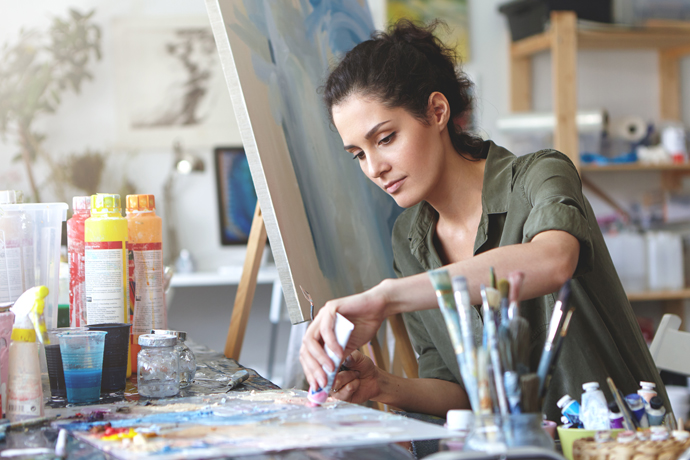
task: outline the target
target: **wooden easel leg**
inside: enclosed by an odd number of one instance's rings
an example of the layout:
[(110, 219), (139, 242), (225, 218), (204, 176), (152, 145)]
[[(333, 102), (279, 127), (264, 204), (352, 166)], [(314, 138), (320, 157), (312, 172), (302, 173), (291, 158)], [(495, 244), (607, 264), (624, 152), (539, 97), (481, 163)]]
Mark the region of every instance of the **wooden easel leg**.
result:
[(251, 309), (257, 282), (257, 278), (262, 256), (266, 245), (267, 237), (266, 230), (259, 204), (257, 204), (248, 241), (246, 255), (241, 278), (238, 286), (225, 346), (224, 355), (228, 358), (239, 360), (245, 332)]
[(400, 357), (402, 361), (403, 369), (408, 378), (418, 378), (418, 365), (413, 348), (410, 341), (408, 333), (401, 314), (396, 314), (388, 318), (396, 340), (396, 353), (400, 352)]

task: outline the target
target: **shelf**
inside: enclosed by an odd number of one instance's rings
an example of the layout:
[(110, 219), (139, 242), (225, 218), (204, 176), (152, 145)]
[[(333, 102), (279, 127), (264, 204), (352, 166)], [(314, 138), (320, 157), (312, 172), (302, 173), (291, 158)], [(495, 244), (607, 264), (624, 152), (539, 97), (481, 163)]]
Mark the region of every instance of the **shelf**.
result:
[[(217, 271), (213, 272), (199, 272), (179, 274), (174, 274), (171, 281), (171, 287), (196, 287), (211, 286), (238, 285), (242, 275), (243, 265), (223, 267)], [(279, 279), (277, 270), (274, 264), (271, 264), (260, 267), (257, 278), (257, 283), (262, 284), (271, 284)]]
[(588, 165), (581, 165), (580, 170), (583, 172), (606, 172), (629, 171), (656, 171), (679, 172), (683, 172), (690, 173), (690, 163), (684, 164), (651, 164), (629, 163), (623, 164), (599, 165), (586, 164)]
[(690, 288), (686, 288), (686, 289), (670, 291), (654, 291), (634, 292), (626, 293), (630, 302), (639, 301), (646, 301), (669, 300), (675, 300), (690, 299)]

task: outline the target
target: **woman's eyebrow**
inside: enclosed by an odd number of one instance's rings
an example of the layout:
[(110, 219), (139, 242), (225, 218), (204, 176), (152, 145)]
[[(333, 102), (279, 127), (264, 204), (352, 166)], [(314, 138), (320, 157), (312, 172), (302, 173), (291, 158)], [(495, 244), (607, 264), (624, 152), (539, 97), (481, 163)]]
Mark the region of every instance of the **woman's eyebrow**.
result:
[[(387, 123), (391, 121), (392, 120), (387, 120), (377, 124), (368, 131), (364, 137), (367, 140), (371, 138), (379, 129), (382, 126)], [(348, 150), (357, 146), (353, 145), (347, 145), (343, 147), (345, 148), (343, 149)]]

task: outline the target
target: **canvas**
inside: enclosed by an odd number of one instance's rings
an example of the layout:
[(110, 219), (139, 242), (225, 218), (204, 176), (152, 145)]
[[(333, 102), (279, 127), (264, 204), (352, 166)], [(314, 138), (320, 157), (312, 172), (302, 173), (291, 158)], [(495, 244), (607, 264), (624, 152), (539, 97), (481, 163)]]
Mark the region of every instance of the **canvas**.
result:
[[(303, 390), (277, 390), (257, 392), (241, 392), (184, 399), (151, 401), (149, 405), (126, 403), (104, 406), (60, 409), (62, 417), (75, 416), (76, 411), (82, 414), (75, 419), (54, 422), (53, 427), (66, 429), (79, 440), (90, 444), (116, 458), (127, 460), (154, 458), (158, 460), (171, 460), (238, 456), (296, 449), (374, 445), (413, 440), (437, 439), (450, 435), (446, 428), (405, 417), (339, 401), (330, 401), (319, 407), (311, 407)], [(126, 428), (127, 438), (110, 437), (99, 427), (108, 423), (115, 429)]]
[(317, 309), (330, 299), (360, 292), (375, 285), (385, 278), (394, 277), (390, 237), (393, 224), (400, 210), (391, 198), (367, 179), (352, 156), (344, 151), (342, 141), (329, 120), (318, 90), (325, 82), (329, 66), (358, 43), (369, 38), (373, 28), (372, 18), (365, 0), (333, 0), (328, 2), (249, 0), (207, 0), (207, 7), (221, 62), (235, 111), (271, 247), (280, 277), (291, 322), (296, 323), (309, 319), (309, 303), (299, 294), (301, 285), (311, 296)]
[(244, 244), (247, 242), (257, 201), (256, 192), (252, 182), (251, 175), (245, 153), (243, 148), (219, 147), (214, 150), (218, 196), (220, 231), (222, 245)]

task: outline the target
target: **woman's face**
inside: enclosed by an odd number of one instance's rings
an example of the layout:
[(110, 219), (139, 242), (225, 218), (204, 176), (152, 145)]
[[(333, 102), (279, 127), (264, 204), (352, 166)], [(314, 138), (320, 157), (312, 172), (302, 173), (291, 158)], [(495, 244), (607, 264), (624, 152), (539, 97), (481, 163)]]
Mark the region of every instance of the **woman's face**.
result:
[(344, 149), (352, 155), (368, 178), (394, 198), (398, 205), (405, 208), (411, 207), (428, 197), (437, 183), (443, 170), (441, 132), (446, 125), (439, 126), (434, 115), (428, 125), (421, 122), (403, 108), (390, 109), (380, 102), (358, 95), (353, 95), (334, 107), (332, 111), (334, 123), (345, 145)]

